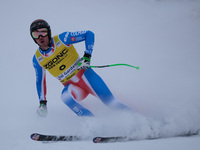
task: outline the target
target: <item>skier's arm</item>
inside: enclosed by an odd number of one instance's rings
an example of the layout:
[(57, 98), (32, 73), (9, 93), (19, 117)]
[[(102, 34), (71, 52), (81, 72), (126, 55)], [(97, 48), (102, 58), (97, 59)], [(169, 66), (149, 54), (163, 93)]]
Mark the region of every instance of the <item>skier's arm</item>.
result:
[(93, 32), (88, 30), (89, 31), (85, 31), (69, 32), (65, 32), (59, 35), (59, 37), (62, 42), (67, 45), (68, 44), (72, 44), (80, 42), (85, 41), (85, 53), (89, 55), (93, 55), (92, 54), (94, 43), (95, 37)]
[(33, 65), (35, 69), (36, 75), (36, 86), (39, 99), (40, 103), (43, 101), (46, 101), (46, 70), (40, 66), (37, 60), (35, 55), (34, 54), (33, 61)]

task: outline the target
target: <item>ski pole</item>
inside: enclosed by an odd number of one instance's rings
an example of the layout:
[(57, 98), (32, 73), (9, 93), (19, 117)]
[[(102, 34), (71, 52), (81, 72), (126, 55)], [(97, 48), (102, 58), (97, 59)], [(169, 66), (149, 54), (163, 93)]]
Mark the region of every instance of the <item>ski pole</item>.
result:
[(119, 63), (121, 64), (113, 64), (109, 65), (95, 66), (89, 66), (92, 68), (102, 68), (116, 66), (126, 66), (134, 68), (138, 70), (139, 70), (140, 67), (138, 66), (134, 66), (127, 64)]

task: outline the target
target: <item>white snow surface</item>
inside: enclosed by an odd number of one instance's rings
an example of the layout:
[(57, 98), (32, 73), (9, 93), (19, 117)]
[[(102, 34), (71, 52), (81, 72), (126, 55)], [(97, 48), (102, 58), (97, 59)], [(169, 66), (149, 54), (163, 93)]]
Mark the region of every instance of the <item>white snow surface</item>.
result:
[[(172, 137), (189, 132), (197, 132), (200, 128), (200, 77), (200, 4), (200, 0), (85, 0), (76, 0), (72, 1), (68, 0), (36, 0), (32, 1), (26, 0), (8, 0), (6, 1), (0, 1), (1, 35), (1, 42), (0, 46), (1, 52), (1, 77), (0, 134), (0, 150), (68, 150), (100, 150), (104, 149), (121, 150), (123, 149), (130, 150), (136, 149), (141, 150), (196, 150), (200, 148), (200, 136), (184, 137)], [(51, 26), (53, 36), (54, 35), (67, 31), (92, 30), (95, 34), (95, 43), (91, 65), (101, 65), (117, 63), (128, 63), (136, 66), (140, 66), (140, 70), (127, 67), (116, 67), (100, 69), (94, 69), (104, 80), (116, 97), (118, 99), (138, 112), (139, 113), (116, 112), (112, 112), (96, 98), (88, 95), (87, 99), (81, 102), (84, 106), (90, 109), (96, 116), (95, 118), (78, 117), (61, 101), (60, 97), (63, 86), (54, 78), (48, 72), (47, 77), (47, 84), (48, 92), (47, 96), (48, 104), (48, 118), (37, 118), (36, 111), (39, 104), (35, 84), (35, 72), (32, 66), (32, 58), (38, 46), (33, 41), (30, 36), (29, 29), (31, 22), (39, 18), (47, 20)], [(35, 142), (30, 139), (30, 134), (35, 132), (46, 134), (63, 135), (79, 135), (85, 137), (85, 141), (77, 142), (67, 142), (47, 143)], [(95, 144), (90, 140), (95, 136), (114, 136), (121, 135), (143, 139), (147, 137), (164, 137), (166, 138), (155, 140), (144, 140), (128, 142), (103, 144)], [(81, 57), (85, 48), (84, 42), (74, 45)]]

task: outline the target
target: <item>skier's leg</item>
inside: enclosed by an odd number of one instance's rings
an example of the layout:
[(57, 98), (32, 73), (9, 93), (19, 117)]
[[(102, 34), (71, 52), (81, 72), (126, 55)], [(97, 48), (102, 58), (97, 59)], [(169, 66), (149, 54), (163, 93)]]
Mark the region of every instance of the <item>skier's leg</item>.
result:
[(78, 87), (71, 84), (66, 86), (65, 87), (62, 92), (61, 98), (64, 103), (75, 113), (79, 116), (93, 116), (93, 115), (89, 110), (85, 108), (76, 101), (76, 100), (80, 100), (79, 101), (85, 98), (88, 94), (89, 93), (87, 93), (83, 90)]
[(85, 77), (89, 83), (93, 90), (96, 94), (101, 100), (102, 102), (111, 108), (116, 109), (124, 109), (131, 110), (131, 109), (117, 100), (113, 95), (107, 86), (104, 82), (99, 75), (98, 75), (90, 68), (86, 70), (83, 76), (85, 76)]

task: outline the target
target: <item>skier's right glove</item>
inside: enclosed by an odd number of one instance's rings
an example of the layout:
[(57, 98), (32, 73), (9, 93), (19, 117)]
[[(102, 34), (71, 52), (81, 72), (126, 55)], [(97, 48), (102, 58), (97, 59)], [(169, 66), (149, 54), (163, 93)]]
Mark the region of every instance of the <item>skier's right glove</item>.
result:
[(92, 55), (88, 54), (85, 53), (83, 57), (79, 60), (78, 65), (78, 66), (77, 70), (81, 70), (81, 69), (85, 70), (89, 68), (90, 66), (90, 62), (91, 56)]
[(42, 100), (41, 102), (40, 100), (40, 105), (37, 110), (37, 112), (38, 116), (42, 117), (46, 117), (47, 115), (47, 101), (46, 100)]

